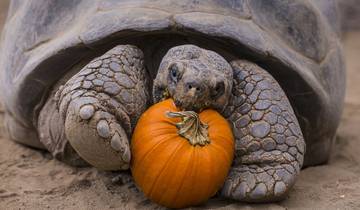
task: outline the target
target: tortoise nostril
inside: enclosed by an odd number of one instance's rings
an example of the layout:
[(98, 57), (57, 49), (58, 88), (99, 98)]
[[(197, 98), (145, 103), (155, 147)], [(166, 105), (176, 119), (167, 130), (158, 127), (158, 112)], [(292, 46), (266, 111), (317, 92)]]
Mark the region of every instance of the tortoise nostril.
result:
[(196, 82), (188, 82), (190, 83), (186, 83), (185, 86), (187, 91), (194, 90), (197, 92), (200, 92), (202, 89), (200, 85), (195, 83)]

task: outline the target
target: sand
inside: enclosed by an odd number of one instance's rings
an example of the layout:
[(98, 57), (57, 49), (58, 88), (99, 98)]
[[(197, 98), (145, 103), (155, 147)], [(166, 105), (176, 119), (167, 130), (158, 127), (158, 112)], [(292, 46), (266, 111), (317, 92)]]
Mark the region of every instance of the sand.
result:
[[(47, 152), (36, 150), (15, 143), (3, 138), (0, 141), (0, 209), (130, 209), (163, 209), (145, 198), (129, 180), (129, 174), (124, 174), (123, 179), (116, 179), (115, 173), (102, 172), (92, 168), (73, 168), (53, 159)], [(335, 149), (331, 159), (327, 165), (305, 168), (301, 173), (296, 184), (287, 199), (279, 203), (267, 204), (247, 204), (215, 199), (211, 200), (205, 205), (196, 208), (201, 209), (323, 209), (360, 209), (360, 103), (360, 58), (360, 32), (348, 32), (344, 37), (345, 52), (348, 70), (348, 81), (345, 108), (338, 134)], [(0, 15), (0, 25), (2, 20)]]

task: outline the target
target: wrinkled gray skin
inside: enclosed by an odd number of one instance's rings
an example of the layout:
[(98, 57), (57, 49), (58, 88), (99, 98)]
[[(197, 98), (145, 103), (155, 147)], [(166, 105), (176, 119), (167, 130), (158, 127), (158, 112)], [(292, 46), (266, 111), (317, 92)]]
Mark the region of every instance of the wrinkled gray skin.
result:
[(4, 32), (0, 57), (1, 75), (0, 88), (6, 111), (6, 126), (10, 139), (33, 147), (47, 149), (58, 159), (75, 166), (92, 165), (100, 169), (109, 170), (128, 169), (131, 158), (129, 147), (132, 132), (141, 113), (153, 103), (171, 96), (180, 108), (197, 111), (209, 107), (216, 109), (231, 123), (236, 141), (236, 154), (231, 171), (221, 191), (222, 196), (240, 201), (257, 202), (277, 201), (285, 198), (294, 183), (302, 165), (314, 165), (328, 161), (341, 113), (344, 95), (345, 81), (344, 65), (338, 37), (339, 29), (336, 6), (333, 0), (302, 1), (233, 0), (185, 1), (162, 0), (84, 1), (12, 0)]

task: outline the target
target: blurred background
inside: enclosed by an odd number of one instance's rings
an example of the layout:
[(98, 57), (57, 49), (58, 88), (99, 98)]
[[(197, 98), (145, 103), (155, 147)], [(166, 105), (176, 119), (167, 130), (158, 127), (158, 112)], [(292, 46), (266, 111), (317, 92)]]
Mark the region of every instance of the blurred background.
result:
[[(150, 203), (135, 190), (116, 184), (111, 180), (112, 176), (106, 173), (90, 168), (77, 169), (65, 165), (53, 159), (48, 153), (31, 149), (4, 139), (0, 139), (0, 209), (99, 209), (124, 208), (128, 209), (137, 208), (153, 209), (157, 207)], [(282, 202), (273, 204), (255, 205), (212, 201), (204, 208), (211, 208), (215, 207), (219, 209), (239, 208), (250, 209), (286, 209), (290, 208), (303, 209), (360, 209), (360, 84), (360, 0), (338, 0), (342, 25), (341, 32), (347, 69), (347, 91), (345, 101), (345, 107), (332, 159), (327, 165), (308, 168), (303, 170), (289, 198)], [(0, 0), (0, 30), (5, 20), (9, 0)], [(2, 126), (1, 118), (2, 110), (0, 102), (0, 137)]]

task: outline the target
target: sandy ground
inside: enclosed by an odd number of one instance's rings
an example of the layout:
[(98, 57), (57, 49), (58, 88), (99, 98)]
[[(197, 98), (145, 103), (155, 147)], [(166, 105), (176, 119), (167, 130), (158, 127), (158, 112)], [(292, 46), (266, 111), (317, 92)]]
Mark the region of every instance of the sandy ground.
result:
[[(85, 168), (79, 169), (70, 167), (54, 159), (46, 152), (31, 149), (4, 139), (0, 139), (0, 209), (140, 209), (163, 209), (144, 198), (134, 185), (123, 180), (116, 180), (115, 174), (100, 172), (93, 168)], [(205, 206), (198, 207), (197, 209), (299, 209), (360, 209), (360, 154), (360, 82), (360, 58), (360, 32), (350, 32), (345, 35), (344, 40), (345, 51), (348, 70), (348, 82), (345, 108), (338, 134), (336, 145), (332, 159), (327, 165), (307, 168), (303, 170), (294, 188), (286, 200), (278, 203), (270, 204), (253, 205), (213, 199)]]

